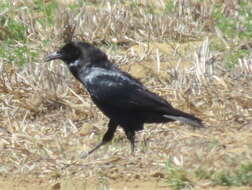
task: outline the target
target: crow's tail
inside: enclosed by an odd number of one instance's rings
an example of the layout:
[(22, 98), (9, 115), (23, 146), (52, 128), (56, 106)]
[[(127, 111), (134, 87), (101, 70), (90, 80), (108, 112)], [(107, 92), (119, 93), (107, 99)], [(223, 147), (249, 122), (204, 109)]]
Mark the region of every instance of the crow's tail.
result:
[(194, 127), (201, 128), (205, 126), (202, 124), (202, 120), (194, 116), (195, 115), (188, 114), (184, 112), (178, 110), (177, 109), (178, 113), (173, 115), (164, 114), (163, 117), (176, 121), (179, 121), (183, 123), (188, 124)]

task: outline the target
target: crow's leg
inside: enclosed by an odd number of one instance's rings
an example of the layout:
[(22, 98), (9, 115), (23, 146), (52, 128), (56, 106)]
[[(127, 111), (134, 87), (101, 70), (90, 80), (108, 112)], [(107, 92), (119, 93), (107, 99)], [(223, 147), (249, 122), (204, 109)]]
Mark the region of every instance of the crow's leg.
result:
[(112, 120), (110, 120), (108, 125), (108, 129), (104, 135), (102, 141), (99, 143), (92, 149), (89, 152), (85, 153), (87, 152), (82, 152), (80, 156), (81, 160), (82, 159), (86, 157), (95, 151), (103, 145), (109, 142), (113, 139), (114, 135), (115, 132), (118, 125), (117, 123)]
[(127, 130), (125, 132), (127, 137), (130, 142), (131, 146), (131, 154), (134, 155), (135, 143), (135, 131)]

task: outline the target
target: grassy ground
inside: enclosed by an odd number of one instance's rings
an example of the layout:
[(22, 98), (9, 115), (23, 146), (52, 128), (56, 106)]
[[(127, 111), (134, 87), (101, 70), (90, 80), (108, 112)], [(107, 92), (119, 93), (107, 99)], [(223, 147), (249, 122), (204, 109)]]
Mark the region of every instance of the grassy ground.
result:
[[(201, 0), (147, 1), (143, 0), (123, 1), (104, 1), (38, 0), (34, 1), (16, 0), (1, 0), (0, 5), (0, 159), (0, 189), (34, 189), (67, 190), (90, 189), (104, 190), (115, 189), (233, 189), (250, 189), (252, 184), (252, 83), (252, 40), (252, 3), (248, 0), (241, 1)], [(131, 156), (129, 144), (122, 130), (118, 130), (112, 143), (102, 148), (86, 159), (78, 160), (79, 153), (92, 147), (101, 139), (106, 129), (107, 120), (92, 103), (87, 93), (80, 83), (73, 78), (61, 62), (43, 63), (43, 57), (66, 42), (72, 40), (84, 40), (94, 44), (105, 51), (113, 62), (139, 79), (151, 90), (164, 97), (176, 107), (194, 114), (203, 119), (207, 127), (199, 130), (176, 123), (161, 125), (154, 124), (146, 125), (144, 130), (137, 134), (137, 150), (135, 156)]]

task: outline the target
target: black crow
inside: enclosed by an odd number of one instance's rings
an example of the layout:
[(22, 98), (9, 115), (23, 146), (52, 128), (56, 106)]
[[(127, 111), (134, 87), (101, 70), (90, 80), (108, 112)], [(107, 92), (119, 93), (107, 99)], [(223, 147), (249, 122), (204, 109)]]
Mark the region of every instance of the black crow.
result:
[(93, 101), (96, 105), (110, 120), (108, 124), (108, 129), (103, 137), (102, 141), (98, 144), (86, 154), (82, 153), (80, 158), (83, 158), (95, 151), (101, 146), (112, 140), (117, 127), (120, 125), (123, 129), (127, 137), (131, 144), (131, 150), (134, 154), (134, 146), (135, 132), (143, 129), (144, 123), (161, 123), (177, 121), (197, 127), (203, 127), (202, 120), (190, 114), (186, 113), (174, 108), (164, 99), (148, 90), (136, 79), (120, 69), (109, 61), (106, 54), (99, 49), (88, 43), (82, 42), (72, 42), (68, 43), (58, 51), (46, 56), (45, 61), (49, 61), (57, 59), (64, 61), (75, 78), (79, 80), (87, 89)]

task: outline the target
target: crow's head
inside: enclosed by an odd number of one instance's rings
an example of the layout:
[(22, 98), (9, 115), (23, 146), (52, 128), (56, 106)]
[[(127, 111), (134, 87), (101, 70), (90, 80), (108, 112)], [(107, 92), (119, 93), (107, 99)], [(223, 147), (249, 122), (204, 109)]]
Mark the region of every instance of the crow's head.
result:
[(93, 64), (95, 65), (105, 61), (107, 61), (107, 57), (105, 53), (102, 52), (102, 51), (90, 44), (85, 42), (72, 42), (65, 44), (62, 48), (55, 52), (50, 54), (49, 55), (45, 57), (45, 61), (49, 61), (57, 59), (59, 59), (63, 61), (68, 65), (70, 65), (74, 63), (78, 60), (82, 65), (85, 64)]
[(79, 44), (75, 42), (70, 42), (62, 47), (62, 48), (57, 51), (52, 53), (45, 57), (45, 61), (49, 61), (57, 59), (59, 59), (63, 61), (68, 64), (75, 61), (81, 57), (82, 51), (81, 53), (81, 48), (80, 44)]

